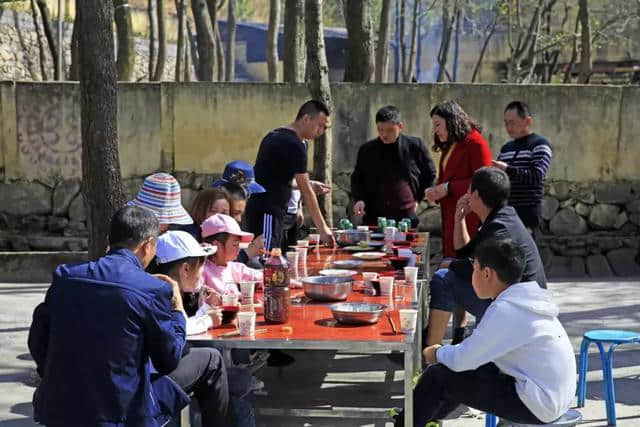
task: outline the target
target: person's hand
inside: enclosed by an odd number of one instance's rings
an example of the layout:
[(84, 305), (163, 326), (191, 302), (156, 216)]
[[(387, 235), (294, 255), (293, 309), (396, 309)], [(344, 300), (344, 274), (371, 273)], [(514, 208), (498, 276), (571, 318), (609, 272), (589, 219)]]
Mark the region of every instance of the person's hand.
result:
[(208, 314), (212, 320), (214, 328), (220, 326), (222, 323), (222, 309), (218, 308), (214, 308), (210, 310), (209, 310)]
[(261, 255), (265, 248), (265, 242), (264, 235), (261, 234), (252, 241), (247, 248), (246, 251), (249, 258), (253, 258), (257, 256)]
[(172, 310), (177, 310), (184, 311), (182, 299), (181, 292), (178, 282), (166, 275), (162, 274), (155, 274), (154, 276), (170, 285), (172, 289), (172, 300), (171, 302), (172, 306)]
[(460, 221), (464, 219), (468, 215), (471, 213), (471, 209), (469, 199), (469, 195), (468, 193), (459, 198), (456, 204), (455, 220)]
[(220, 294), (216, 291), (210, 288), (206, 287), (204, 289), (204, 302), (211, 307), (217, 307), (222, 305), (222, 298)]
[(336, 243), (335, 238), (331, 230), (328, 226), (325, 226), (323, 230), (319, 230), (320, 232), (320, 239), (323, 244), (327, 246), (331, 247), (335, 246)]
[(331, 187), (321, 182), (313, 180), (310, 180), (309, 182), (315, 194), (319, 196), (329, 193), (331, 191)]
[(437, 363), (436, 354), (436, 350), (442, 346), (440, 344), (436, 344), (431, 346), (427, 347), (423, 350), (423, 356), (427, 364), (433, 364)]
[(361, 200), (355, 203), (353, 207), (353, 211), (355, 216), (361, 217), (365, 215), (365, 202)]
[(300, 208), (297, 210), (296, 217), (296, 221), (298, 226), (301, 226), (304, 222), (304, 212), (302, 208)]
[(438, 185), (430, 187), (425, 190), (425, 199), (431, 202), (435, 202), (443, 198), (447, 195), (448, 191), (446, 182)]
[(495, 160), (492, 160), (491, 162), (493, 167), (500, 169), (504, 171), (508, 166), (508, 164), (504, 162)]

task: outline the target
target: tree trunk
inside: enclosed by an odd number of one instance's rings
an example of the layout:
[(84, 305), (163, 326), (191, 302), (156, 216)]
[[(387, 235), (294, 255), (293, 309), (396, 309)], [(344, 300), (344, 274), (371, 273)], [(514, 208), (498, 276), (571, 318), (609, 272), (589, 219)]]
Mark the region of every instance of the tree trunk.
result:
[(220, 80), (218, 77), (217, 51), (217, 43), (216, 45), (218, 35), (217, 10), (222, 6), (216, 4), (216, 0), (207, 0), (207, 5), (210, 21), (210, 25), (213, 48), (214, 52), (212, 56), (212, 64), (213, 68), (212, 75), (212, 80)]
[(53, 62), (54, 74), (54, 80), (61, 80), (61, 77), (59, 73), (57, 49), (50, 20), (50, 15), (49, 10), (45, 1), (43, 0), (37, 0), (37, 5), (40, 12), (42, 24), (52, 58)]
[(399, 30), (399, 44), (400, 50), (401, 64), (400, 68), (401, 78), (403, 78), (406, 73), (407, 60), (406, 53), (406, 16), (407, 0), (399, 0), (400, 2)]
[(153, 81), (161, 81), (163, 77), (166, 59), (166, 37), (164, 13), (164, 0), (157, 0), (157, 10), (156, 8), (157, 16), (158, 38), (158, 55)]
[(115, 21), (117, 32), (117, 66), (118, 80), (123, 81), (131, 81), (134, 76), (134, 68), (136, 55), (131, 10), (127, 0), (113, 0), (114, 6)]
[[(309, 84), (312, 98), (323, 101), (331, 112), (333, 108), (330, 85), (329, 82), (329, 70), (324, 43), (324, 33), (322, 21), (322, 0), (305, 0), (306, 45), (307, 49)], [(313, 177), (329, 185), (332, 183), (332, 135), (330, 131), (315, 140), (314, 145), (314, 164)], [(331, 193), (321, 197), (319, 202), (327, 223), (331, 227), (333, 223), (333, 215)]]
[(210, 32), (209, 23), (206, 14), (207, 14), (205, 0), (192, 0), (191, 5), (195, 26), (197, 42), (198, 62), (198, 66), (196, 69), (196, 75), (199, 81), (213, 81), (214, 73), (214, 62), (215, 58), (213, 38)]
[(585, 84), (589, 82), (592, 72), (591, 40), (591, 30), (589, 18), (588, 0), (579, 0), (579, 8), (578, 15), (580, 20), (581, 30), (581, 47), (580, 72), (578, 78), (578, 83)]
[(411, 82), (413, 79), (415, 71), (415, 63), (417, 48), (418, 23), (419, 7), (422, 0), (414, 0), (412, 18), (411, 43), (411, 48), (404, 77), (404, 82)]
[(228, 5), (227, 34), (225, 64), (226, 62), (225, 79), (227, 81), (235, 81), (235, 45), (236, 27), (235, 4), (235, 0), (229, 0)]
[(572, 72), (574, 67), (577, 60), (578, 52), (578, 36), (577, 34), (580, 23), (580, 16), (577, 15), (574, 30), (572, 40), (572, 51), (571, 56), (569, 62), (566, 67), (565, 72), (563, 79), (563, 83), (567, 84), (571, 82)]
[(224, 81), (226, 75), (225, 58), (224, 46), (222, 42), (220, 30), (220, 26), (218, 25), (216, 26), (215, 41), (215, 45), (217, 68), (218, 72), (217, 81)]
[(305, 49), (304, 1), (305, 0), (285, 0), (283, 43), (283, 81), (288, 82), (303, 82), (305, 75), (306, 54)]
[[(178, 32), (176, 52), (176, 59), (174, 79), (178, 83), (182, 78), (182, 62), (184, 59), (185, 33), (185, 19), (184, 0), (175, 0), (175, 4), (176, 8), (178, 23)], [(185, 67), (189, 64), (185, 62)]]
[(269, 82), (278, 82), (278, 41), (280, 10), (280, 0), (270, 0), (270, 8), (268, 28), (266, 48), (265, 49), (265, 55), (267, 64), (268, 78)]
[(38, 22), (38, 13), (36, 7), (35, 0), (31, 0), (30, 3), (31, 10), (33, 22), (34, 27), (36, 31), (36, 36), (39, 52), (39, 62), (42, 80), (44, 81), (48, 80), (46, 69), (46, 56), (44, 47), (42, 41), (42, 35), (39, 23)]
[(474, 68), (471, 80), (471, 84), (475, 82), (479, 72), (485, 54), (490, 40), (494, 33), (498, 22), (500, 12), (496, 10), (496, 14), (494, 18), (488, 33), (485, 38), (483, 42), (479, 56)]
[(152, 82), (154, 74), (156, 59), (155, 43), (156, 39), (157, 29), (156, 23), (155, 2), (157, 0), (147, 0), (148, 4), (147, 11), (149, 23), (149, 51), (148, 74), (148, 80)]
[(108, 245), (108, 233), (111, 219), (114, 213), (124, 205), (125, 198), (122, 186), (118, 150), (117, 127), (117, 73), (114, 55), (113, 22), (113, 5), (112, 1), (96, 0), (83, 0), (81, 10), (81, 27), (79, 32), (81, 111), (83, 182), (82, 191), (87, 209), (89, 236), (89, 259), (96, 259), (104, 254)]
[(457, 76), (459, 60), (460, 32), (461, 10), (462, 9), (458, 9), (455, 20), (455, 30), (454, 51), (452, 75), (452, 81), (455, 82), (457, 81)]
[(381, 11), (376, 54), (375, 73), (375, 83), (383, 83), (387, 81), (389, 50), (390, 20), (390, 14), (391, 0), (383, 0)]
[(368, 83), (372, 82), (374, 74), (373, 41), (371, 11), (371, 0), (347, 0), (347, 30), (348, 34), (347, 47), (347, 56), (344, 77), (344, 81), (349, 82), (363, 82)]
[(438, 71), (437, 82), (443, 82), (445, 77), (448, 58), (449, 49), (457, 12), (457, 0), (454, 0), (453, 12), (451, 9), (451, 0), (443, 0), (442, 23), (442, 38), (438, 56), (439, 71)]

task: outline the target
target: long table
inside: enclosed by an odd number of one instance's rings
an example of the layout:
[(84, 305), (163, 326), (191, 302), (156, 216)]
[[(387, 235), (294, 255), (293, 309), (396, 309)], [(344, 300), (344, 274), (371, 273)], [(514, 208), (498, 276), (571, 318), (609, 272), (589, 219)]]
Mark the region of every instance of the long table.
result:
[[(302, 289), (292, 289), (292, 297), (296, 301), (291, 304), (289, 320), (286, 324), (277, 324), (265, 322), (262, 307), (257, 307), (256, 329), (266, 329), (266, 331), (250, 337), (245, 336), (221, 337), (235, 328), (232, 324), (212, 329), (205, 333), (187, 337), (192, 343), (202, 345), (215, 343), (220, 348), (272, 349), (337, 350), (345, 350), (364, 353), (386, 351), (399, 351), (404, 353), (404, 394), (405, 426), (413, 426), (413, 378), (421, 363), (421, 341), (423, 298), (423, 286), (418, 286), (415, 300), (413, 286), (407, 286), (402, 279), (402, 272), (396, 272), (396, 280), (399, 284), (394, 287), (394, 296), (370, 296), (363, 293), (363, 287), (360, 274), (356, 276), (353, 291), (346, 301), (351, 302), (359, 301), (385, 304), (396, 326), (398, 333), (394, 333), (387, 318), (383, 315), (376, 324), (356, 327), (337, 323), (333, 318), (328, 303), (313, 302), (305, 298)], [(307, 272), (309, 276), (316, 275), (319, 270), (327, 268), (334, 268), (333, 261), (351, 259), (353, 254), (338, 248), (316, 247), (309, 252), (307, 259)], [(416, 333), (412, 335), (405, 335), (399, 332), (400, 327), (399, 312), (400, 308), (415, 308), (419, 309)], [(428, 276), (428, 233), (417, 233), (411, 247), (421, 247), (424, 255), (418, 255), (417, 265), (422, 265), (424, 274)], [(379, 261), (365, 262), (357, 271), (388, 271), (393, 270), (386, 259)], [(397, 300), (396, 295), (403, 297)]]

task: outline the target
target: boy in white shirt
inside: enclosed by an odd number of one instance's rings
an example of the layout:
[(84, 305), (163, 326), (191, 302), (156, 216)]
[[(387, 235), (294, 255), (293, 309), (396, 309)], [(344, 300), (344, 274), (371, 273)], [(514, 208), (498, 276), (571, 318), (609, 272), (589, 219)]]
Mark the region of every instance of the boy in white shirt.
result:
[[(471, 336), (459, 344), (442, 346), (438, 344), (425, 348), (423, 354), (428, 365), (414, 389), (414, 425), (423, 427), (427, 422), (441, 420), (461, 403), (517, 423), (532, 424), (550, 423), (564, 414), (569, 407), (576, 390), (576, 368), (574, 352), (565, 330), (557, 319), (558, 309), (552, 300), (550, 291), (540, 288), (536, 282), (519, 282), (524, 268), (524, 257), (520, 248), (510, 239), (488, 239), (476, 248), (472, 281), (474, 290), (479, 298), (494, 300)], [(396, 418), (396, 425), (403, 425), (403, 413)]]

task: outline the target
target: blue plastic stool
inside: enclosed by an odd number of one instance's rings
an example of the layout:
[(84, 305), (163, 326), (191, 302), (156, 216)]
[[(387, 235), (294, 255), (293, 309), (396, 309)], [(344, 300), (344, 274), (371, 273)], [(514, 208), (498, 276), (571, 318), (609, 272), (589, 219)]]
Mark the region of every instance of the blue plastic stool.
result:
[[(566, 413), (556, 420), (547, 424), (536, 424), (536, 426), (559, 427), (571, 427), (580, 423), (582, 419), (582, 416), (580, 412), (574, 409), (569, 409)], [(485, 427), (496, 427), (497, 423), (497, 418), (494, 414), (487, 413), (485, 417)], [(535, 426), (531, 424), (520, 424), (509, 421), (503, 418), (501, 425), (511, 427), (518, 427)]]
[[(579, 377), (577, 393), (577, 407), (583, 407), (586, 397), (586, 376), (588, 365), (588, 350), (589, 346), (592, 342), (597, 345), (600, 353), (604, 384), (604, 393), (608, 426), (616, 426), (615, 399), (615, 394), (612, 371), (613, 353), (616, 347), (621, 344), (640, 342), (640, 333), (630, 331), (616, 330), (592, 330), (584, 333), (579, 358)], [(608, 352), (605, 351), (603, 343), (611, 343)]]

